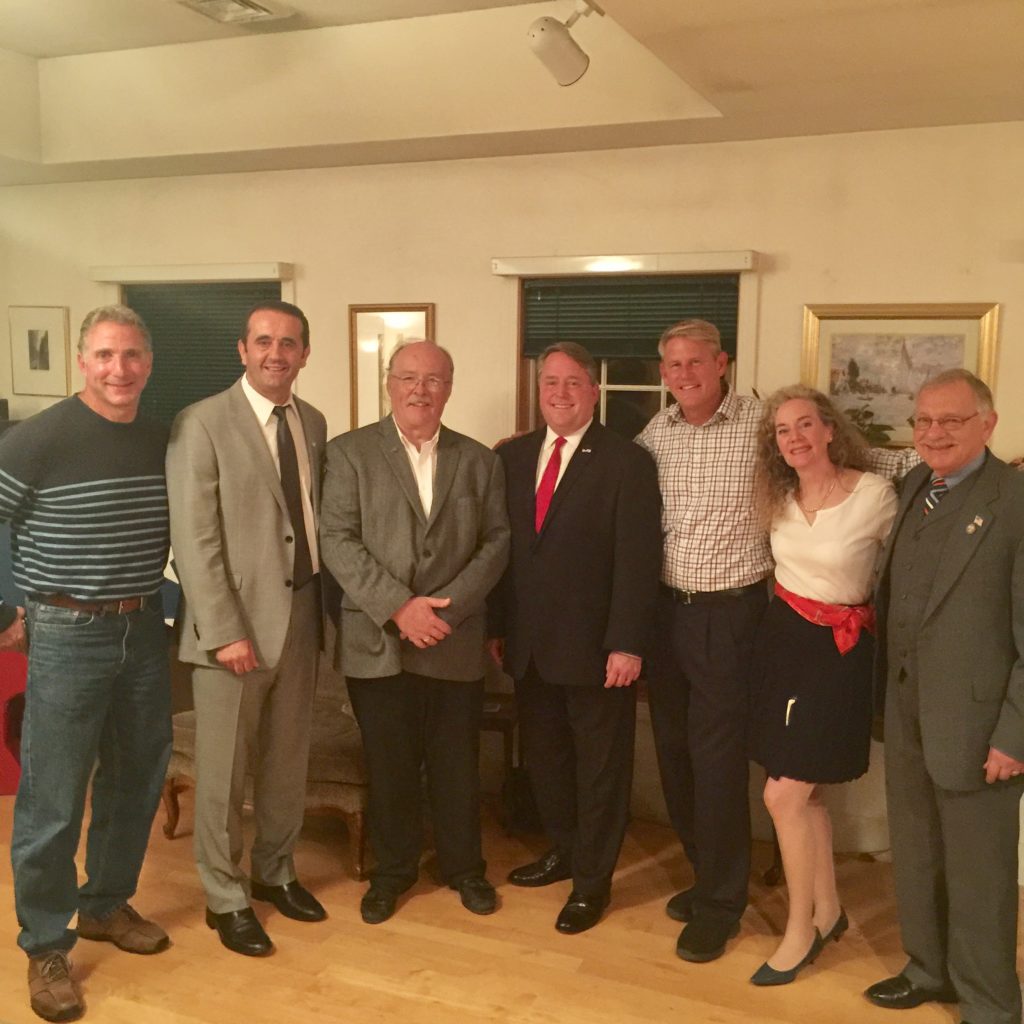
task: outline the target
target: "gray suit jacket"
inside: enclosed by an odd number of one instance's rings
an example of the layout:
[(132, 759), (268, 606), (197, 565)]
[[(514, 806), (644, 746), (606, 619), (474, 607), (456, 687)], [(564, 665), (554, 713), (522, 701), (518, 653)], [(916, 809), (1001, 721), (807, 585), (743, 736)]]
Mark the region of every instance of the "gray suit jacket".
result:
[[(959, 512), (939, 565), (915, 648), (918, 681), (921, 737), (927, 771), (934, 782), (945, 789), (965, 791), (985, 786), (982, 768), (991, 746), (1024, 761), (1024, 487), (1024, 475), (989, 453), (973, 484), (966, 503)], [(877, 603), (880, 635), (878, 681), (883, 688), (887, 677), (885, 625), (890, 602), (897, 599), (889, 572), (894, 541), (931, 470), (922, 465), (909, 474), (902, 489), (900, 509), (882, 557)]]
[[(343, 589), (338, 664), (348, 676), (374, 679), (406, 671), (435, 678), (470, 681), (484, 675), (485, 606), (487, 595), (500, 578), (508, 559), (509, 535), (503, 473), (498, 457), (478, 442), (441, 426), (430, 517), (424, 514), (413, 472), (391, 416), (336, 438), (328, 444), (321, 524), (321, 558)], [(390, 616), (412, 596), (451, 597), (451, 606), (436, 613), (453, 627), (453, 633), (434, 647), (423, 650), (402, 639)]]
[[(185, 598), (179, 657), (193, 664), (216, 666), (215, 651), (226, 644), (246, 637), (252, 642), (260, 666), (273, 669), (279, 661), (289, 622), (292, 594), (290, 586), (295, 545), (285, 540), (293, 533), (279, 475), (252, 407), (238, 382), (229, 389), (184, 409), (175, 420), (166, 457), (173, 555)], [(319, 515), (319, 487), (327, 424), (321, 412), (296, 397), (295, 401), (305, 434), (312, 480), (314, 514)]]

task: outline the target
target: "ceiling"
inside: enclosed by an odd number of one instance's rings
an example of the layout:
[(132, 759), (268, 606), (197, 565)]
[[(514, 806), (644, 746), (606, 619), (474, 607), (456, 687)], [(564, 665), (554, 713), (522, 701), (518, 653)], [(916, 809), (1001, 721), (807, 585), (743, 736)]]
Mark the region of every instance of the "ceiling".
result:
[[(704, 142), (1024, 119), (1024, 2), (1008, 0), (601, 0), (607, 17), (582, 19), (572, 32), (592, 57), (591, 69), (576, 86), (560, 89), (526, 50), (525, 29), (542, 12), (564, 19), (572, 12), (572, 0), (286, 0), (296, 16), (255, 28), (219, 25), (171, 0), (3, 0), (0, 11), (0, 72), (14, 75), (27, 107), (0, 113), (0, 183), (383, 162)], [(185, 122), (167, 107), (161, 84), (182, 82), (181, 103), (198, 77), (218, 102), (233, 91), (258, 95), (261, 79), (237, 68), (273, 63), (277, 55), (290, 69), (273, 68), (283, 115), (273, 134), (219, 132), (201, 120), (221, 116), (225, 128), (237, 128), (239, 114), (195, 102)], [(325, 55), (336, 44), (348, 55), (344, 67), (397, 68), (347, 81)], [(318, 112), (313, 81), (322, 81), (345, 118)], [(118, 127), (115, 149), (90, 150), (89, 139), (100, 139), (113, 110)], [(417, 83), (404, 85), (402, 75), (410, 66), (423, 69)], [(164, 140), (146, 138), (170, 117)], [(146, 81), (146, 68), (155, 68), (159, 82)]]

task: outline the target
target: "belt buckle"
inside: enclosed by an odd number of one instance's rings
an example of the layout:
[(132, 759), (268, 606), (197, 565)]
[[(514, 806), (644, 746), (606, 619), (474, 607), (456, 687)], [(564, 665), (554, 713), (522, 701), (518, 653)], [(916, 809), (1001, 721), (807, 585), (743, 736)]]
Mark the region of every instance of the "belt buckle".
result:
[(685, 590), (681, 590), (677, 592), (680, 596), (681, 603), (688, 605), (694, 604), (694, 598), (697, 592)]

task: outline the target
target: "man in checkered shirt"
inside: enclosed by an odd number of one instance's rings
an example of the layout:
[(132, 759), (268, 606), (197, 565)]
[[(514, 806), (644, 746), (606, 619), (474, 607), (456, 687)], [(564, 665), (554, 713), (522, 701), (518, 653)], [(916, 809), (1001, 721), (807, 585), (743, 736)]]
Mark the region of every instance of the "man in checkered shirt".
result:
[[(728, 359), (715, 326), (705, 320), (684, 320), (666, 329), (659, 342), (660, 372), (677, 403), (657, 414), (636, 439), (656, 460), (663, 501), (664, 548), (656, 650), (648, 669), (650, 711), (663, 788), (669, 814), (693, 868), (695, 885), (669, 899), (665, 912), (676, 921), (688, 922), (677, 942), (677, 955), (691, 962), (709, 962), (723, 954), (728, 939), (736, 935), (746, 903), (750, 858), (747, 752), (748, 663), (756, 628), (769, 598), (765, 580), (773, 568), (768, 537), (754, 506), (753, 489), (757, 428), (764, 408), (758, 399), (737, 395), (724, 380)], [(907, 471), (916, 460), (894, 451), (873, 450), (870, 468), (889, 477)]]

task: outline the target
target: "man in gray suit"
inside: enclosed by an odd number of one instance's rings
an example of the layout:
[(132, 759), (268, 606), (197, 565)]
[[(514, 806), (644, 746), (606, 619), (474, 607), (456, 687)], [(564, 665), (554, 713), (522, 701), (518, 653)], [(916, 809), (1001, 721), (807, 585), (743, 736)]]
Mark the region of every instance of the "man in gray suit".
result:
[(909, 960), (901, 973), (870, 986), (865, 995), (875, 1005), (904, 1010), (930, 1001), (959, 1002), (963, 1018), (977, 1024), (1021, 1024), (1021, 994), (1015, 971), (1018, 898), (1017, 863), (1021, 786), (1024, 759), (1024, 477), (985, 449), (997, 419), (988, 387), (968, 372), (954, 369), (927, 381), (918, 395), (914, 420), (915, 447), (926, 464), (909, 473), (902, 488), (900, 509), (885, 552), (878, 600), (880, 683), (885, 685), (886, 776), (894, 871), (903, 943)]
[(449, 353), (432, 343), (417, 340), (397, 348), (387, 370), (387, 389), (394, 412), (383, 420), (334, 439), (328, 447), (321, 535), (323, 560), (344, 591), (338, 656), (363, 738), (369, 781), (369, 837), (377, 863), (361, 905), (363, 921), (376, 925), (393, 915), (398, 896), (417, 881), (422, 839), (421, 794), (425, 767), (440, 874), (471, 912), (485, 914), (496, 910), (496, 894), (485, 878), (479, 826), (479, 731), (483, 690), (486, 597), (501, 575), (508, 557), (509, 535), (502, 470), (497, 456), (482, 445), (441, 425), (442, 412), (450, 395), (454, 368)]
[[(296, 879), (292, 853), (302, 825), (312, 703), (322, 623), (316, 530), (321, 462), (327, 426), (321, 413), (292, 394), (292, 385), (309, 354), (309, 326), (302, 311), (287, 302), (262, 303), (250, 312), (238, 349), (246, 374), (228, 390), (186, 408), (174, 422), (167, 460), (172, 546), (185, 600), (179, 655), (193, 665), (197, 773), (195, 840), (198, 868), (207, 896), (207, 921), (230, 951), (260, 957), (273, 951), (272, 943), (250, 907), (249, 898), (271, 902), (288, 918), (316, 922), (326, 916), (322, 906)], [(251, 770), (256, 821), (251, 885), (240, 867), (242, 848), (241, 819), (246, 777)]]

